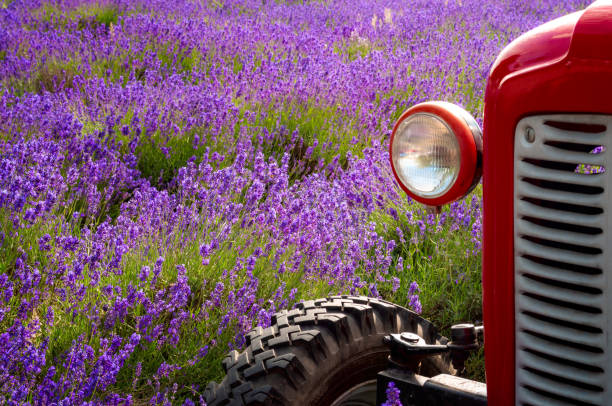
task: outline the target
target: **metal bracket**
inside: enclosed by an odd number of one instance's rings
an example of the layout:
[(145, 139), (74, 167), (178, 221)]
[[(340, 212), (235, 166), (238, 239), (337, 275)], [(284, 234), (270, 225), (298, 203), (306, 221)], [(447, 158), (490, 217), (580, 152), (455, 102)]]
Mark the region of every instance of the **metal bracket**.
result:
[(451, 358), (453, 366), (457, 371), (458, 375), (464, 372), (465, 366), (465, 362), (469, 356), (470, 352), (477, 349), (481, 346), (479, 339), (481, 339), (483, 332), (483, 326), (476, 327), (472, 324), (467, 323), (463, 324), (459, 324), (451, 326), (451, 342), (448, 343), (448, 347), (451, 351)]
[(418, 373), (418, 369), (421, 362), (425, 358), (449, 352), (453, 367), (457, 370), (457, 374), (460, 375), (464, 372), (465, 364), (470, 352), (481, 347), (483, 332), (483, 326), (476, 327), (472, 324), (466, 323), (451, 326), (451, 341), (446, 345), (433, 345), (427, 344), (423, 338), (416, 334), (408, 332), (386, 336), (383, 341), (390, 349), (391, 353), (389, 357), (390, 367), (398, 368)]
[(464, 364), (471, 351), (480, 347), (483, 330), (482, 326), (476, 327), (472, 324), (459, 324), (451, 327), (451, 335), (452, 341), (445, 345), (428, 345), (423, 338), (416, 334), (407, 332), (386, 336), (383, 341), (390, 348), (389, 367), (378, 374), (377, 383), (377, 404), (382, 404), (385, 400), (386, 389), (389, 382), (394, 381), (400, 392), (400, 397), (403, 405), (480, 406), (487, 406), (486, 384), (455, 376), (443, 374), (428, 378), (417, 374), (421, 361), (429, 357), (449, 352), (454, 367), (460, 374), (464, 369)]
[(391, 351), (389, 358), (391, 366), (408, 370), (416, 373), (422, 360), (428, 357), (448, 352), (449, 348), (445, 345), (432, 345), (426, 344), (425, 340), (416, 334), (405, 332), (400, 334), (392, 334), (384, 338), (383, 342), (388, 345)]
[(427, 406), (431, 405), (442, 406), (487, 406), (486, 384), (455, 376), (442, 374), (429, 378), (399, 369), (390, 368), (379, 373), (377, 380), (377, 405), (382, 404), (386, 399), (386, 390), (388, 383), (392, 381), (400, 391), (400, 400), (404, 406)]

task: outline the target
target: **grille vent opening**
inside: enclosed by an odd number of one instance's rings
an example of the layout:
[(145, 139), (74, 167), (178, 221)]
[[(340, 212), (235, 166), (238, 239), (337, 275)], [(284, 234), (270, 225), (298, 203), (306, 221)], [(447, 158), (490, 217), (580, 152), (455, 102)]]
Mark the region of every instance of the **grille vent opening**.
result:
[(595, 392), (603, 392), (603, 388), (599, 386), (586, 383), (563, 377), (543, 371), (530, 367), (525, 367), (524, 369), (532, 373), (551, 380), (564, 384)]
[(579, 132), (593, 134), (598, 134), (606, 132), (607, 128), (605, 125), (599, 124), (584, 123), (564, 121), (550, 120), (544, 121), (544, 125), (555, 128), (567, 131), (574, 132)]
[(557, 170), (567, 172), (574, 172), (578, 164), (576, 163), (568, 163), (553, 161), (537, 159), (529, 158), (525, 158), (521, 160), (529, 164), (543, 168)]
[(542, 207), (556, 210), (582, 214), (593, 215), (602, 214), (604, 211), (601, 207), (596, 207), (577, 205), (547, 200), (526, 197), (522, 197), (521, 200)]
[(549, 342), (552, 344), (559, 345), (567, 347), (572, 350), (577, 350), (587, 352), (594, 354), (601, 354), (604, 352), (601, 348), (593, 346), (580, 343), (571, 342), (557, 337), (553, 337), (548, 335), (526, 329), (520, 330), (524, 333), (532, 336)]
[(602, 368), (562, 358), (548, 354), (535, 350), (528, 348), (522, 348), (522, 350), (531, 354), (549, 361), (554, 362), (590, 372), (597, 373), (603, 373), (604, 371)]
[(574, 173), (578, 173), (584, 175), (598, 175), (606, 172), (606, 170), (604, 166), (599, 165), (579, 164), (575, 169)]
[(528, 390), (540, 395), (563, 402), (567, 403), (568, 405), (579, 406), (599, 406), (589, 402), (580, 401), (575, 399), (568, 398), (564, 396), (546, 391), (524, 383), (523, 387)]
[(522, 161), (530, 164), (536, 166), (547, 169), (558, 170), (558, 171), (575, 173), (583, 175), (598, 175), (606, 172), (605, 167), (601, 165), (595, 165), (583, 163), (570, 163), (529, 158), (524, 158)]
[(541, 188), (561, 191), (573, 193), (592, 195), (602, 194), (604, 192), (604, 188), (585, 185), (573, 184), (568, 183), (545, 180), (526, 177), (521, 180)]
[(524, 235), (520, 237), (525, 240), (530, 241), (537, 244), (549, 247), (569, 251), (593, 255), (597, 255), (603, 253), (602, 249), (594, 247), (587, 247), (582, 245), (578, 245), (559, 242), (545, 239), (537, 237), (533, 237), (528, 235)]
[(582, 312), (593, 314), (601, 314), (602, 310), (598, 308), (590, 306), (582, 305), (561, 300), (555, 299), (540, 295), (528, 292), (523, 292), (522, 295), (533, 299), (539, 301), (561, 307)]
[(543, 277), (529, 274), (523, 274), (524, 277), (540, 283), (545, 284), (563, 289), (569, 290), (573, 290), (577, 292), (592, 295), (600, 295), (604, 292), (600, 289), (577, 284), (564, 282)]
[(538, 257), (530, 255), (522, 255), (522, 257), (536, 263), (554, 268), (557, 268), (584, 274), (593, 275), (597, 275), (602, 273), (602, 270), (599, 268), (580, 265), (566, 263)]
[(541, 321), (553, 324), (575, 330), (595, 334), (600, 334), (604, 331), (600, 328), (572, 322), (541, 314), (536, 313), (531, 311), (522, 311), (522, 314), (526, 315)]
[(598, 227), (594, 227), (584, 226), (573, 224), (548, 220), (538, 218), (529, 216), (522, 216), (521, 218), (529, 222), (543, 227), (555, 229), (564, 231), (568, 231), (582, 234), (595, 235), (603, 233), (602, 229)]
[(589, 144), (575, 143), (571, 142), (555, 141), (545, 141), (544, 144), (557, 148), (570, 151), (591, 153), (592, 154), (600, 154), (605, 152), (605, 147), (601, 145)]

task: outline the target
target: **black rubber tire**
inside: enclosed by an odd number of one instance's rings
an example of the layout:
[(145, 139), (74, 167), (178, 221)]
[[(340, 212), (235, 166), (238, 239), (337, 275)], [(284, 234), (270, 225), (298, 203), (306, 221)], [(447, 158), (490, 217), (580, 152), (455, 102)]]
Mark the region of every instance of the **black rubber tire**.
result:
[[(282, 311), (273, 316), (271, 326), (265, 329), (258, 327), (247, 334), (247, 347), (243, 352), (231, 351), (222, 363), (227, 375), (220, 384), (210, 383), (205, 390), (205, 400), (209, 406), (242, 405), (323, 406), (330, 405), (346, 391), (358, 384), (376, 378), (377, 373), (386, 368), (389, 351), (383, 343), (383, 337), (391, 333), (412, 332), (424, 338), (427, 343), (447, 343), (447, 339), (439, 335), (431, 323), (405, 308), (386, 301), (366, 297), (338, 296), (299, 303), (295, 309)], [(422, 362), (420, 375), (433, 376), (442, 373), (453, 373), (448, 358), (436, 356)]]

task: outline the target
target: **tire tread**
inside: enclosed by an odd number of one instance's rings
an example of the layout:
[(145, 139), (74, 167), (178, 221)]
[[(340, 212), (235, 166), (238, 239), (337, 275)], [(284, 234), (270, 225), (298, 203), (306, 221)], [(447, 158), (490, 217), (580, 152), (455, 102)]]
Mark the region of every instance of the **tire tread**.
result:
[[(212, 382), (204, 390), (204, 398), (210, 406), (236, 405), (261, 406), (302, 404), (304, 400), (296, 401), (295, 396), (304, 396), (311, 384), (313, 390), (317, 388), (317, 371), (320, 366), (336, 362), (343, 357), (350, 357), (351, 346), (357, 346), (366, 338), (373, 336), (380, 337), (391, 332), (408, 331), (417, 332), (429, 342), (447, 343), (446, 339), (440, 336), (431, 323), (405, 308), (379, 299), (350, 296), (333, 296), (325, 299), (308, 300), (297, 304), (294, 309), (281, 311), (272, 316), (272, 326), (265, 328), (257, 326), (246, 335), (246, 347), (242, 352), (232, 351), (221, 362), (227, 375), (220, 384)], [(448, 361), (440, 358), (427, 367), (433, 371), (448, 372)]]

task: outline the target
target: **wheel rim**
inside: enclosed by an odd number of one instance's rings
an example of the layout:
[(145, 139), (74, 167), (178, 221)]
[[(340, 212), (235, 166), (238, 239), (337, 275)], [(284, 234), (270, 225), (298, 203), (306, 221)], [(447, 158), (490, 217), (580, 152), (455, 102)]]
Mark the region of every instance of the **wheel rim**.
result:
[(350, 388), (334, 401), (331, 406), (376, 406), (377, 381), (373, 379), (361, 383)]

